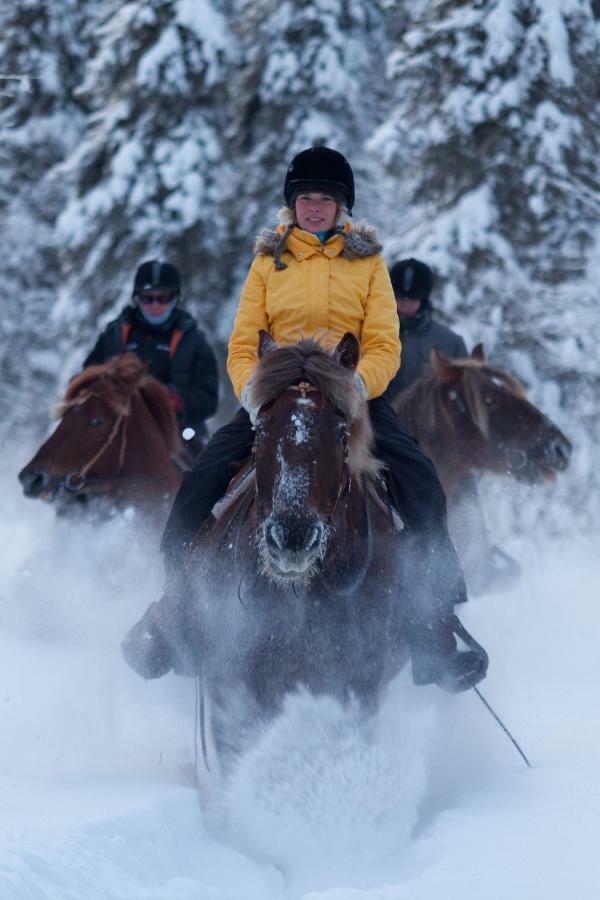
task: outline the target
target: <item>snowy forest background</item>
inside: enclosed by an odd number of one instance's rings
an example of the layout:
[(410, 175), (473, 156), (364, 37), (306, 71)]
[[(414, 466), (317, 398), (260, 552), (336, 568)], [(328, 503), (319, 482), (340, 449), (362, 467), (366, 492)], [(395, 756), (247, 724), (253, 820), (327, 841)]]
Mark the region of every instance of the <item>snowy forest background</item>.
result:
[[(184, 276), (186, 304), (216, 345), (221, 361), (256, 231), (275, 220), (285, 168), (293, 153), (316, 142), (339, 148), (352, 161), (357, 177), (356, 218), (379, 226), (388, 262), (410, 255), (426, 260), (438, 274), (434, 302), (443, 318), (463, 333), (470, 347), (482, 339), (491, 358), (522, 378), (533, 400), (558, 423), (576, 445), (572, 468), (550, 491), (535, 489), (513, 507), (513, 523), (529, 531), (543, 516), (545, 529), (587, 529), (600, 518), (596, 446), (600, 438), (599, 292), (600, 6), (597, 0), (124, 0), (15, 0), (0, 5), (0, 253), (3, 287), (0, 352), (2, 441), (48, 429), (50, 410), (99, 331), (129, 298), (133, 274), (140, 261), (158, 254), (178, 264)], [(223, 416), (231, 409), (230, 387), (223, 379)]]
[[(0, 895), (3, 900), (241, 900), (454, 900), (475, 896), (493, 900), (597, 900), (599, 883), (600, 737), (598, 690), (600, 476), (596, 462), (600, 431), (600, 297), (600, 0), (0, 0), (0, 499)], [(138, 262), (157, 254), (176, 262), (184, 275), (186, 304), (215, 343), (221, 361), (256, 232), (276, 218), (285, 166), (296, 151), (321, 141), (346, 153), (357, 174), (356, 218), (378, 226), (389, 263), (409, 254), (426, 260), (438, 274), (434, 301), (440, 316), (523, 380), (532, 398), (574, 441), (573, 462), (553, 485), (529, 487), (503, 479), (483, 479), (482, 494), (491, 537), (523, 566), (522, 580), (510, 591), (472, 599), (460, 616), (491, 656), (483, 692), (532, 760), (528, 770), (472, 691), (452, 696), (433, 687), (413, 687), (407, 670), (391, 686), (377, 715), (366, 723), (330, 698), (297, 694), (240, 761), (232, 779), (198, 795), (194, 778), (197, 697), (192, 678), (141, 679), (126, 666), (119, 649), (124, 634), (160, 593), (163, 576), (156, 535), (147, 535), (124, 515), (103, 523), (62, 521), (48, 504), (25, 499), (15, 476), (52, 425), (51, 411), (102, 326), (127, 302)], [(218, 421), (230, 414), (234, 400), (224, 377)]]

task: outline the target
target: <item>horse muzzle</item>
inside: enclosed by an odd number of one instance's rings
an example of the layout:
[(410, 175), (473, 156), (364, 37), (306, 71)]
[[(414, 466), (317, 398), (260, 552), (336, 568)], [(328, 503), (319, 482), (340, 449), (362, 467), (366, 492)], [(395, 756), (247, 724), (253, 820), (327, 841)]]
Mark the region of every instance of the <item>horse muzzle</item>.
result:
[(572, 444), (565, 438), (562, 435), (549, 442), (545, 445), (543, 452), (543, 457), (544, 461), (549, 468), (555, 472), (562, 472), (569, 466), (572, 453)]
[(44, 470), (26, 467), (19, 473), (18, 478), (23, 488), (23, 492), (26, 497), (35, 498), (41, 497), (47, 494), (51, 490), (52, 480), (50, 473)]
[(284, 521), (269, 517), (264, 526), (264, 537), (266, 561), (271, 569), (280, 577), (292, 580), (307, 576), (319, 558), (322, 558), (326, 541), (326, 528), (318, 519), (305, 522), (296, 520)]
[(509, 450), (505, 457), (508, 472), (519, 481), (531, 484), (537, 484), (546, 481), (553, 481), (557, 474), (567, 469), (570, 463), (572, 451), (572, 445), (564, 436), (559, 435), (540, 442), (529, 452), (522, 450)]

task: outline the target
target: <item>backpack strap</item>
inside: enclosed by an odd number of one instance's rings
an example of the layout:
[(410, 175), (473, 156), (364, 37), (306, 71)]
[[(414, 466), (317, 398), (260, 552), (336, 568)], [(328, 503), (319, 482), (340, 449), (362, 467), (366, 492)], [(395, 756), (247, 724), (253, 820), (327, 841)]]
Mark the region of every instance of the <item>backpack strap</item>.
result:
[(175, 329), (172, 334), (170, 341), (169, 350), (169, 357), (172, 362), (184, 332), (180, 329)]
[[(172, 334), (169, 346), (169, 357), (171, 361), (173, 359), (184, 333), (181, 329), (175, 329)], [(124, 322), (121, 326), (121, 334), (120, 353), (124, 353), (132, 327), (131, 323)]]
[(132, 326), (131, 323), (125, 322), (121, 324), (121, 334), (120, 353), (123, 354), (124, 353)]

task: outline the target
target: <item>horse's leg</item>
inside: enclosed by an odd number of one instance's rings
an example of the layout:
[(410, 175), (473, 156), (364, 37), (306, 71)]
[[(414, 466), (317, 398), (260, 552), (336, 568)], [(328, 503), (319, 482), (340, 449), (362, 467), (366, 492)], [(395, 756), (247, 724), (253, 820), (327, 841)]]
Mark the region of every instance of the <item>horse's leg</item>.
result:
[(448, 517), (450, 532), (459, 553), (469, 590), (473, 594), (477, 595), (496, 590), (506, 590), (513, 586), (520, 574), (520, 566), (508, 555), (491, 543), (478, 492), (475, 477), (469, 473), (461, 481), (449, 501), (448, 510)]
[(193, 617), (189, 596), (191, 588), (184, 575), (180, 574), (175, 587), (173, 581), (159, 601), (151, 603), (142, 617), (129, 631), (122, 642), (122, 653), (127, 663), (142, 677), (152, 679), (161, 677), (173, 669), (176, 674), (191, 676), (199, 674), (201, 668), (202, 652), (200, 631)]

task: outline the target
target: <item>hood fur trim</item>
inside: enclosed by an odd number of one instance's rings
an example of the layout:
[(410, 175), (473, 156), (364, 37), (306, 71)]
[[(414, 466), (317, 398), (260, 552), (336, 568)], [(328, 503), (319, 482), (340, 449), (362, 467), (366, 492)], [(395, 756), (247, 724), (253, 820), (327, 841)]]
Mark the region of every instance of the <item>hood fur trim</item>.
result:
[[(335, 233), (342, 235), (344, 239), (344, 249), (340, 255), (347, 259), (352, 259), (368, 257), (381, 253), (383, 248), (373, 227), (365, 224), (357, 224), (347, 231), (344, 226), (351, 220), (346, 213), (342, 212), (336, 225)], [(292, 229), (296, 224), (294, 211), (285, 206), (279, 213), (280, 224), (285, 226), (281, 233), (275, 230), (265, 229), (257, 236), (254, 247), (254, 255), (274, 256), (276, 269), (280, 270), (288, 267), (281, 261), (281, 254), (285, 251), (287, 239)]]

